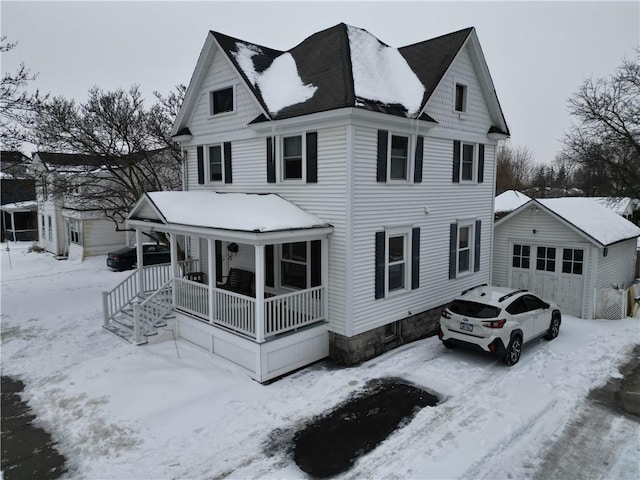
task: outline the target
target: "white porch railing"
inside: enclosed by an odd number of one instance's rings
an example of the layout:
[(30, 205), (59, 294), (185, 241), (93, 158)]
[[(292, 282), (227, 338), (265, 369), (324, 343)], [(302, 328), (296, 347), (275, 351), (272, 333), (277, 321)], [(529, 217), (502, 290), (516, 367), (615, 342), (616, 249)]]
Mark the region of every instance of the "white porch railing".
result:
[(298, 328), (325, 319), (323, 304), (324, 287), (320, 286), (309, 289), (269, 298), (265, 300), (265, 335), (274, 335)]
[(208, 285), (184, 279), (174, 279), (175, 303), (175, 307), (202, 318), (209, 319)]
[(255, 338), (256, 330), (256, 320), (255, 311), (256, 299), (230, 291), (214, 289), (214, 300), (215, 316), (212, 321)]
[[(138, 272), (136, 269), (132, 274), (111, 290), (107, 292), (102, 292), (103, 302), (103, 307), (104, 325), (106, 326), (110, 323), (111, 318), (128, 305), (137, 297), (140, 291), (138, 287)], [(142, 292), (156, 291), (172, 278), (170, 264), (159, 264), (143, 267), (143, 279), (144, 283)], [(185, 273), (199, 269), (199, 260), (187, 260), (178, 262), (181, 271)]]
[[(184, 279), (174, 279), (175, 304), (176, 308), (196, 316), (205, 321), (226, 327), (255, 339), (256, 335), (256, 299), (230, 291), (219, 289), (213, 289), (213, 314), (209, 313), (208, 285), (201, 284)], [(310, 289), (269, 298), (264, 300), (265, 336), (271, 336), (289, 331), (320, 321), (325, 318), (323, 297), (324, 293), (324, 287), (315, 287)]]
[(142, 343), (142, 335), (156, 333), (155, 327), (165, 324), (161, 321), (173, 310), (172, 291), (173, 280), (169, 280), (163, 286), (142, 302), (133, 305), (134, 317), (134, 339), (137, 344)]

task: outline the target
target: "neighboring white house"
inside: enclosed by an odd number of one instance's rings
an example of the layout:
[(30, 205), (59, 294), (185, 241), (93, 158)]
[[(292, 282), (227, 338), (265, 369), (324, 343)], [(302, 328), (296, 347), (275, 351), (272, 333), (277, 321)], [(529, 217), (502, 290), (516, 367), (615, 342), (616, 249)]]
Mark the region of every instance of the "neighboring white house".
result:
[(634, 280), (637, 238), (640, 234), (640, 228), (590, 198), (565, 197), (561, 198), (532, 200), (495, 222), (493, 272), (492, 281), (495, 285), (529, 289), (547, 299), (557, 302), (565, 313), (591, 319), (594, 313), (594, 295), (596, 289), (612, 287), (627, 288)]
[(633, 220), (634, 212), (640, 208), (640, 200), (627, 197), (590, 197), (594, 200), (613, 211), (617, 214), (629, 220)]
[(32, 166), (36, 180), (36, 189), (38, 208), (39, 243), (42, 248), (62, 258), (84, 258), (88, 256), (104, 254), (127, 243), (127, 236), (122, 223), (116, 230), (116, 224), (104, 216), (97, 208), (88, 208), (87, 203), (82, 196), (87, 193), (83, 184), (83, 174), (101, 167), (104, 163), (99, 157), (84, 155), (37, 152), (33, 157)]
[[(208, 33), (173, 131), (185, 156), (184, 193), (144, 195), (129, 215), (127, 223), (139, 232), (150, 229), (171, 233), (173, 266), (166, 284), (172, 295), (155, 294), (177, 313), (178, 335), (243, 367), (250, 376), (263, 382), (328, 355), (342, 364), (355, 364), (401, 344), (435, 333), (441, 308), (463, 289), (490, 280), (496, 145), (509, 134), (475, 30), (470, 28), (397, 49), (388, 46), (366, 31), (343, 23), (313, 35), (288, 51), (278, 51), (214, 32)], [(187, 256), (199, 262), (198, 284), (182, 277), (176, 244), (179, 237), (187, 237)], [(250, 272), (254, 280), (250, 296), (219, 288), (239, 271)], [(132, 327), (151, 329), (142, 304)], [(105, 309), (105, 326), (113, 328), (112, 319), (120, 305)], [(150, 290), (141, 273), (137, 273), (137, 290)], [(288, 222), (280, 224), (283, 211), (298, 212)]]

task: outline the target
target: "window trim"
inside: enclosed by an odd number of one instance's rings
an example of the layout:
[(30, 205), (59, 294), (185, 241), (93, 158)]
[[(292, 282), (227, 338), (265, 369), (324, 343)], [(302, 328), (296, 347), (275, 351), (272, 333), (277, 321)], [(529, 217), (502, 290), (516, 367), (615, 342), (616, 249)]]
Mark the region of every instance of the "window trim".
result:
[[(474, 274), (475, 256), (475, 237), (476, 219), (469, 219), (467, 220), (458, 220), (457, 225), (456, 252), (456, 278), (463, 276)], [(464, 250), (468, 250), (469, 254), (467, 270), (461, 271), (460, 268), (460, 251), (461, 231), (464, 227), (469, 229), (468, 240), (468, 247)]]
[[(216, 184), (225, 183), (225, 161), (226, 163), (224, 144), (222, 143), (218, 143), (214, 144), (208, 144), (204, 146), (205, 151), (204, 156), (205, 184)], [(211, 180), (210, 148), (214, 148), (219, 146), (221, 155), (221, 180)]]
[[(411, 246), (412, 227), (397, 227), (393, 228), (385, 229), (384, 264), (385, 285), (384, 294), (385, 298), (411, 291), (411, 275), (412, 263)], [(389, 252), (390, 238), (403, 237), (403, 257), (402, 261), (392, 262), (389, 261)], [(403, 287), (390, 290), (390, 266), (400, 264), (404, 265)]]
[[(387, 179), (387, 183), (403, 183), (401, 184), (409, 183), (412, 176), (411, 161), (412, 155), (411, 155), (413, 143), (413, 135), (389, 131), (387, 141), (387, 170), (386, 175)], [(393, 137), (403, 138), (407, 138), (407, 145), (405, 169), (405, 178), (391, 178), (392, 166), (392, 149)]]
[[(281, 135), (278, 143), (279, 145), (279, 167), (280, 171), (279, 176), (281, 182), (294, 183), (306, 183), (307, 173), (307, 154), (306, 150), (307, 148), (306, 135), (307, 131), (299, 134), (285, 135)], [(285, 178), (285, 159), (284, 155), (285, 151), (284, 147), (285, 139), (293, 138), (296, 137), (301, 137), (301, 174), (300, 178)]]
[[(208, 95), (209, 117), (218, 117), (232, 114), (236, 113), (236, 107), (237, 103), (236, 94), (236, 87), (233, 83), (229, 85), (221, 86), (221, 87), (210, 90)], [(214, 112), (214, 94), (228, 89), (232, 90), (232, 108), (233, 109), (217, 113)]]
[[(453, 85), (453, 111), (458, 114), (466, 114), (468, 111), (468, 96), (469, 88), (468, 84), (462, 82), (454, 78)], [(462, 108), (460, 111), (458, 108), (458, 88), (460, 87), (462, 91)]]

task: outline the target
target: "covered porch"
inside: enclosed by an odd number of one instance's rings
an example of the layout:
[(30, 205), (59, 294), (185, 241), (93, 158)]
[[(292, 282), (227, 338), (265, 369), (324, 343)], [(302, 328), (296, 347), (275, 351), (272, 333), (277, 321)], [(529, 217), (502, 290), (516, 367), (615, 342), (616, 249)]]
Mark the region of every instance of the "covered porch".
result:
[[(132, 305), (135, 343), (143, 343), (146, 335), (152, 334), (164, 316), (174, 315), (178, 336), (237, 364), (256, 380), (264, 381), (328, 356), (327, 310), (328, 258), (328, 239), (333, 227), (276, 195), (240, 194), (203, 192), (152, 192), (143, 196), (130, 213), (126, 223), (135, 229), (139, 260), (145, 232), (168, 237), (171, 255), (171, 264), (139, 268), (135, 273), (137, 293), (141, 301)], [(167, 270), (160, 281), (149, 284), (149, 271), (155, 268)]]

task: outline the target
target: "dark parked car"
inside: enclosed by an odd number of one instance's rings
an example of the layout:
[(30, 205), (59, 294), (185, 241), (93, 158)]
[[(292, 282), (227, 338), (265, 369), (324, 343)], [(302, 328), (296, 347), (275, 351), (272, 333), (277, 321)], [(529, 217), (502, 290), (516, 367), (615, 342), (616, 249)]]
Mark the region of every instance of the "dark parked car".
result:
[[(107, 267), (121, 271), (137, 267), (137, 257), (136, 246), (122, 248), (114, 252), (108, 253), (107, 260)], [(143, 244), (143, 263), (145, 266), (149, 265), (167, 263), (171, 262), (169, 248), (163, 245), (157, 244)]]

